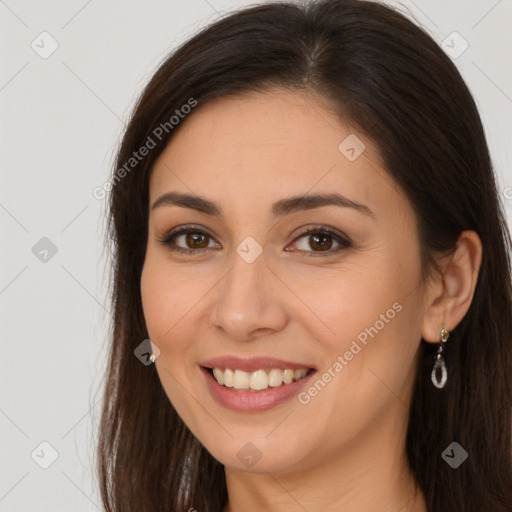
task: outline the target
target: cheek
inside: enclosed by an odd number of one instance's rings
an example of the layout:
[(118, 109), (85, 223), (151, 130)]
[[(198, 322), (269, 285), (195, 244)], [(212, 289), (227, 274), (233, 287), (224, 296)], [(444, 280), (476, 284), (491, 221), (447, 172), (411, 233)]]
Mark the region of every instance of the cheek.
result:
[(206, 268), (200, 269), (199, 265), (179, 266), (170, 264), (165, 254), (161, 254), (149, 248), (141, 276), (141, 295), (143, 312), (149, 337), (161, 351), (161, 362), (177, 371), (181, 372), (187, 370), (181, 365), (177, 365), (176, 361), (190, 360), (195, 361), (198, 357), (196, 353), (191, 352), (196, 349), (196, 344), (190, 341), (197, 340), (200, 332), (198, 315), (201, 307), (208, 299), (208, 292), (214, 285), (218, 277)]
[(141, 293), (143, 312), (149, 337), (158, 348), (160, 352), (155, 364), (161, 383), (170, 401), (188, 425), (193, 421), (190, 412), (192, 405), (189, 400), (188, 394), (183, 392), (183, 383), (193, 381), (192, 367), (185, 365), (184, 361), (194, 360), (188, 352), (191, 346), (190, 340), (191, 336), (188, 313), (193, 307), (195, 294), (186, 289), (182, 289), (183, 281), (190, 283), (190, 279), (184, 279), (179, 272), (170, 273), (166, 264), (148, 252), (141, 276)]
[(404, 300), (407, 276), (398, 276), (392, 265), (388, 265), (385, 260), (379, 261), (372, 257), (368, 257), (366, 262), (341, 266), (333, 270), (319, 269), (293, 273), (293, 291), (303, 305), (300, 316), (307, 324), (308, 331), (317, 333), (319, 342), (323, 342), (335, 349), (341, 348), (361, 332), (379, 322), (378, 327), (381, 327), (380, 315), (390, 310), (387, 318), (394, 319), (396, 312), (392, 305)]
[[(362, 263), (320, 275), (318, 280), (296, 278), (295, 291), (316, 315), (310, 314), (303, 316), (308, 331), (316, 334), (315, 340), (323, 353), (323, 368), (343, 377), (336, 380), (339, 386), (352, 390), (353, 396), (365, 401), (380, 395), (380, 391), (390, 394), (386, 387), (401, 390), (409, 377), (409, 372), (419, 344), (421, 323), (419, 289), (417, 285), (419, 277), (419, 264), (416, 260), (414, 251), (397, 253), (389, 251), (378, 259), (368, 257), (368, 265)], [(341, 367), (339, 361), (338, 356), (342, 356)], [(340, 399), (346, 394), (340, 391)], [(398, 265), (398, 257), (403, 259)]]
[(178, 273), (170, 275), (160, 263), (148, 252), (141, 276), (141, 293), (143, 312), (150, 339), (156, 343), (161, 351), (167, 340), (172, 338), (177, 327), (180, 318), (184, 317), (188, 308), (187, 303), (190, 298), (190, 292), (182, 289)]

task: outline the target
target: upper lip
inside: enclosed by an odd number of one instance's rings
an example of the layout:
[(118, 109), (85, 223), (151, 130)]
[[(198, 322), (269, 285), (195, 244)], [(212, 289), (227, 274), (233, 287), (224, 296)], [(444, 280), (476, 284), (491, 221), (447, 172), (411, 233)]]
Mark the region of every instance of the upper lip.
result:
[(271, 357), (256, 357), (244, 359), (234, 356), (221, 356), (206, 360), (201, 363), (201, 366), (208, 368), (222, 368), (237, 369), (249, 372), (253, 372), (261, 369), (268, 370), (273, 368), (282, 369), (308, 369), (313, 367), (308, 364), (306, 364), (282, 360)]

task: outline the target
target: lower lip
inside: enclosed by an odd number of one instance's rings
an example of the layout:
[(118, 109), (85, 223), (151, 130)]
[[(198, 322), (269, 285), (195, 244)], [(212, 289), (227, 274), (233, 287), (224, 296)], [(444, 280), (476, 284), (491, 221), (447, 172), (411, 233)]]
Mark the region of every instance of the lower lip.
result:
[(313, 371), (303, 378), (298, 381), (261, 391), (239, 391), (224, 386), (218, 383), (210, 372), (202, 366), (201, 369), (206, 379), (207, 385), (214, 399), (222, 405), (232, 410), (248, 412), (256, 412), (266, 410), (276, 406), (288, 400), (297, 394), (304, 385), (317, 371)]

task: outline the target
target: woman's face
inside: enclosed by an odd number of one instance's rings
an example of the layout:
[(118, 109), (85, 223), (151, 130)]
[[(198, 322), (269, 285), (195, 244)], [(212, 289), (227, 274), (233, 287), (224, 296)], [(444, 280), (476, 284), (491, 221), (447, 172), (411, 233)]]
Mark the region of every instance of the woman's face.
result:
[[(154, 165), (150, 183), (149, 235), (141, 285), (144, 315), (151, 340), (160, 352), (155, 364), (165, 392), (187, 426), (214, 457), (230, 468), (256, 471), (297, 471), (363, 451), (375, 462), (383, 446), (403, 446), (411, 390), (425, 304), (420, 278), (420, 256), (415, 220), (408, 200), (382, 167), (377, 150), (364, 135), (343, 125), (315, 95), (279, 90), (262, 94), (218, 99), (195, 109)], [(168, 238), (169, 232), (185, 228), (190, 231)], [(177, 197), (182, 194), (201, 197), (201, 201)]]

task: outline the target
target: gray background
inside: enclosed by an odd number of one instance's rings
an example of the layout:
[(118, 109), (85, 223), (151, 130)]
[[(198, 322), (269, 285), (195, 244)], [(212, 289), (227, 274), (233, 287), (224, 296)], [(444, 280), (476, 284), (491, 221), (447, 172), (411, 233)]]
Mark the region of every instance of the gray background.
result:
[[(107, 180), (114, 153), (132, 104), (158, 63), (171, 48), (226, 11), (249, 4), (243, 1), (204, 0), (178, 1), (65, 0), (59, 1), (0, 0), (1, 67), (0, 98), (2, 131), (0, 213), (2, 256), (0, 278), (1, 337), (0, 451), (0, 511), (93, 511), (102, 509), (92, 468), (96, 428), (99, 416), (101, 380), (105, 365), (109, 316), (105, 279), (107, 275), (103, 231), (104, 202), (93, 198), (92, 190)], [(451, 33), (458, 32), (470, 47), (454, 59), (477, 100), (482, 115), (509, 220), (512, 214), (511, 132), (512, 128), (512, 69), (509, 56), (512, 45), (512, 0), (403, 0), (400, 7), (419, 22), (441, 43), (444, 39), (458, 53), (464, 43)], [(49, 56), (45, 55), (55, 40), (59, 47)], [(52, 36), (39, 36), (46, 31)]]

